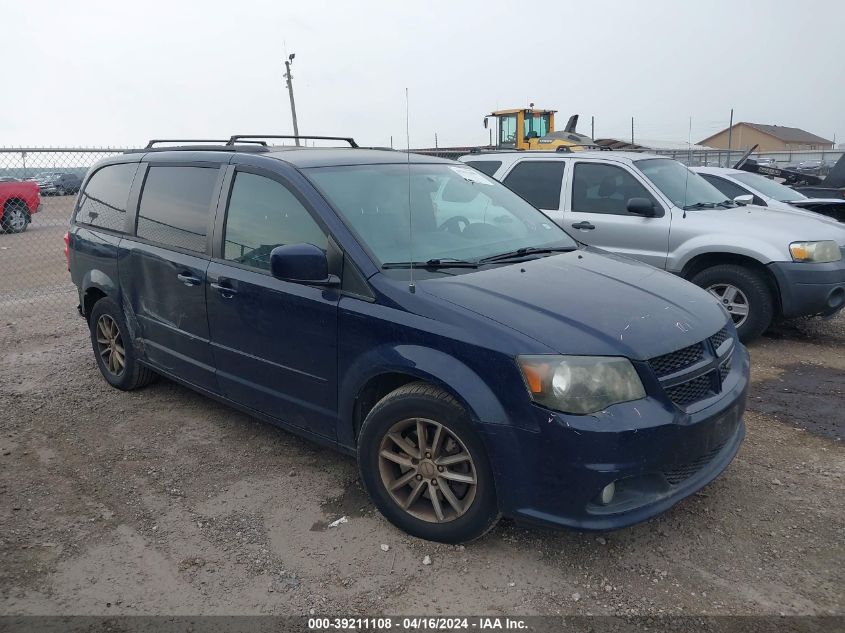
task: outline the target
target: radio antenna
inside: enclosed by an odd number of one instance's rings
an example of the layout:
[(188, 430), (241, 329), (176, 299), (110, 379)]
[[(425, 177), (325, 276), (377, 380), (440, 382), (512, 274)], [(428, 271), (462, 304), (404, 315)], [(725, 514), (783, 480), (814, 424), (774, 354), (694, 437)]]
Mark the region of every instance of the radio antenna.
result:
[(405, 90), (406, 102), (406, 141), (407, 173), (408, 206), (409, 214), (409, 247), (410, 255), (409, 259), (410, 265), (410, 275), (409, 290), (411, 294), (415, 293), (414, 269), (413, 234), (413, 215), (411, 205), (411, 168), (409, 130), (409, 100), (408, 89), (407, 86)]
[(682, 217), (685, 219), (687, 215), (686, 213), (687, 201), (687, 193), (689, 174), (690, 165), (692, 156), (691, 143), (691, 136), (692, 118), (690, 115), (689, 119), (688, 138), (688, 160), (686, 172), (685, 176), (684, 191), (684, 204), (683, 213)]

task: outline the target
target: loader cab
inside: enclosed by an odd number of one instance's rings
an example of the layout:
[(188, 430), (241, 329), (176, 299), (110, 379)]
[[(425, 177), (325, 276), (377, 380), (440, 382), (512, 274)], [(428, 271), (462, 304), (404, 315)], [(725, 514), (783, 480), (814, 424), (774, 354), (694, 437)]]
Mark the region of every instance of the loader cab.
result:
[(513, 109), (494, 111), (483, 120), (486, 128), (489, 124), (489, 117), (495, 118), (495, 128), (497, 133), (495, 145), (497, 149), (511, 149), (526, 150), (530, 148), (532, 139), (539, 139), (554, 131), (554, 110), (530, 109)]

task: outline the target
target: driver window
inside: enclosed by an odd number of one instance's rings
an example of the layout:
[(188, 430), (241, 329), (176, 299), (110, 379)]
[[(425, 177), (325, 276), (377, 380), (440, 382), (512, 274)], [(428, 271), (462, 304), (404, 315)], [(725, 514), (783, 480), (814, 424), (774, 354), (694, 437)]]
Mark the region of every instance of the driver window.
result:
[(327, 250), (327, 236), (296, 197), (281, 183), (265, 177), (245, 172), (238, 172), (231, 193), (226, 220), (224, 243), (224, 259), (264, 270), (269, 270), (270, 251), (277, 246), (296, 243), (309, 243)]
[(578, 212), (624, 215), (630, 215), (627, 210), (627, 201), (634, 197), (646, 198), (657, 203), (641, 183), (624, 169), (616, 166), (595, 163), (579, 162), (575, 167), (572, 185), (572, 210)]

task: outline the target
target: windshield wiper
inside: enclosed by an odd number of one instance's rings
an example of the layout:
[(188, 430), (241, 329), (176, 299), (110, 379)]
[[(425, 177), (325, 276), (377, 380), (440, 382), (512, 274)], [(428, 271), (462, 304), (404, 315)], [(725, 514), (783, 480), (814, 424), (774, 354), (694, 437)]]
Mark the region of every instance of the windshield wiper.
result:
[(481, 264), (504, 261), (511, 259), (518, 258), (538, 254), (543, 254), (574, 251), (578, 247), (572, 246), (564, 247), (524, 247), (515, 250), (486, 257), (479, 259), (477, 263)]
[(704, 202), (698, 202), (693, 204), (684, 206), (683, 208), (684, 210), (697, 209), (711, 209), (716, 207), (716, 203)]
[(479, 263), (470, 261), (451, 258), (437, 258), (424, 261), (387, 262), (382, 265), (382, 269), (408, 269), (412, 267), (426, 269), (453, 268), (477, 268)]
[(725, 200), (716, 204), (725, 208), (733, 208), (739, 205), (735, 201), (728, 199)]

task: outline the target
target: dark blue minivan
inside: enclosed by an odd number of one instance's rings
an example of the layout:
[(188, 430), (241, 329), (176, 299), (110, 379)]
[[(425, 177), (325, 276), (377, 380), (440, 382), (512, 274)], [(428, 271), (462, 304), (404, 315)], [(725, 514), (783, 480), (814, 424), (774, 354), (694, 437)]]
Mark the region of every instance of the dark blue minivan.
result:
[(135, 389), (162, 375), (292, 431), (356, 456), (365, 488), (383, 514), (403, 530), (426, 539), (459, 543), (485, 534), (501, 515), (540, 525), (606, 531), (639, 522), (665, 510), (714, 479), (730, 462), (741, 444), (750, 361), (726, 312), (707, 292), (671, 274), (578, 243), (543, 214), (501, 184), (466, 165), (432, 157), (358, 148), (275, 147), (233, 139), (220, 146), (153, 147), (101, 161), (87, 174), (66, 240), (69, 266), (101, 373), (117, 389)]

